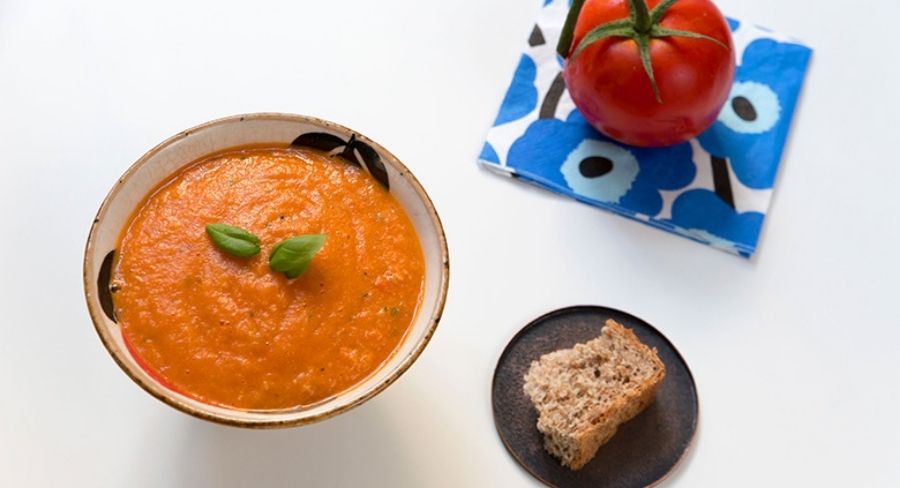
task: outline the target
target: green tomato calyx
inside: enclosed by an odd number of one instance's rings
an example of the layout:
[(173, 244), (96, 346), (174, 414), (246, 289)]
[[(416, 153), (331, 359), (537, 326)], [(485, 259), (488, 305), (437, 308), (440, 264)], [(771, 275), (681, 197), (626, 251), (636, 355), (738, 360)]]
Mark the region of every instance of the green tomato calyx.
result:
[(630, 17), (605, 23), (590, 30), (572, 50), (575, 27), (585, 0), (574, 0), (566, 20), (556, 51), (565, 59), (574, 60), (588, 47), (607, 38), (622, 38), (634, 40), (637, 45), (642, 65), (651, 83), (657, 103), (663, 103), (659, 88), (655, 79), (650, 52), (650, 41), (655, 38), (680, 37), (700, 39), (714, 43), (727, 50), (727, 45), (715, 38), (695, 32), (665, 28), (660, 25), (665, 13), (679, 0), (664, 0), (652, 9), (648, 8), (646, 0), (627, 0)]

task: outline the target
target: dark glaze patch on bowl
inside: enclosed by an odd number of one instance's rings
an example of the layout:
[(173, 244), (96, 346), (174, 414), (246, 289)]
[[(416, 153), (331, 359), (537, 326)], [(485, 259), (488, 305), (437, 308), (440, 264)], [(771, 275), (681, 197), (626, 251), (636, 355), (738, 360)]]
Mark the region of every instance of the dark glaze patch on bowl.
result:
[(302, 134), (293, 140), (291, 146), (305, 146), (328, 152), (338, 151), (335, 155), (354, 165), (366, 169), (373, 178), (386, 190), (390, 191), (390, 184), (386, 167), (375, 149), (352, 134), (349, 140), (345, 141), (337, 135), (319, 132)]
[(115, 255), (115, 250), (112, 250), (105, 256), (98, 274), (97, 284), (98, 290), (98, 298), (102, 309), (107, 317), (113, 322), (117, 322), (112, 297), (111, 279), (112, 271), (112, 266)]

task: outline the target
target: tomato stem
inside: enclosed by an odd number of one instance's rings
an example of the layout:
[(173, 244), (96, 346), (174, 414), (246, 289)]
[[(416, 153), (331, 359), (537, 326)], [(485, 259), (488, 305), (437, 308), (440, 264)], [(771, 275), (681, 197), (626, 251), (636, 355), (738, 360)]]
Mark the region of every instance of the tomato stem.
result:
[(632, 22), (633, 20), (634, 30), (641, 34), (648, 34), (653, 25), (648, 7), (645, 0), (628, 0), (628, 5)]
[(637, 45), (642, 66), (651, 83), (654, 95), (658, 103), (663, 103), (659, 88), (655, 79), (650, 52), (650, 43), (653, 39), (669, 37), (681, 37), (702, 40), (713, 43), (727, 50), (729, 46), (718, 39), (694, 32), (664, 28), (660, 24), (665, 14), (678, 0), (664, 0), (651, 10), (645, 0), (627, 0), (629, 11), (629, 17), (609, 22), (595, 27), (584, 36), (573, 51), (574, 31), (585, 0), (574, 0), (566, 20), (557, 49), (561, 56), (571, 62), (587, 48), (600, 41), (610, 38), (624, 38), (634, 40)]

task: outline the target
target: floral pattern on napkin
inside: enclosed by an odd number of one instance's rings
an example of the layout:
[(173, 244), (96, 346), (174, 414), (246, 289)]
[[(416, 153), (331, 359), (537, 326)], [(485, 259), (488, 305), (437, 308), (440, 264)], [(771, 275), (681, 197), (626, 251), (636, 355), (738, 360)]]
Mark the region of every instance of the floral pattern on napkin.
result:
[(569, 7), (569, 0), (544, 0), (544, 5), (479, 158), (484, 166), (581, 201), (747, 258), (756, 251), (765, 216), (768, 212), (778, 168), (812, 51), (795, 40), (730, 18), (738, 65), (732, 92), (716, 123), (696, 139), (668, 148), (648, 149), (622, 145), (593, 130), (574, 107), (561, 76), (562, 61), (554, 50)]

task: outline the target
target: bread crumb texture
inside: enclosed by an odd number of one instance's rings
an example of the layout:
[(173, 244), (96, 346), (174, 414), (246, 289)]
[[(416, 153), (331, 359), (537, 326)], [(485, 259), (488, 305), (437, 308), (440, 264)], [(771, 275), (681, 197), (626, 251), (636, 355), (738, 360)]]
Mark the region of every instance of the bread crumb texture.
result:
[(651, 404), (657, 390), (665, 375), (665, 368), (656, 351), (641, 343), (634, 333), (613, 320), (607, 320), (599, 337), (570, 349), (548, 353), (532, 363), (525, 377), (524, 390), (539, 413), (537, 428), (544, 436), (544, 448), (570, 469), (578, 470), (593, 458), (599, 448), (613, 436), (620, 425), (633, 418)]

